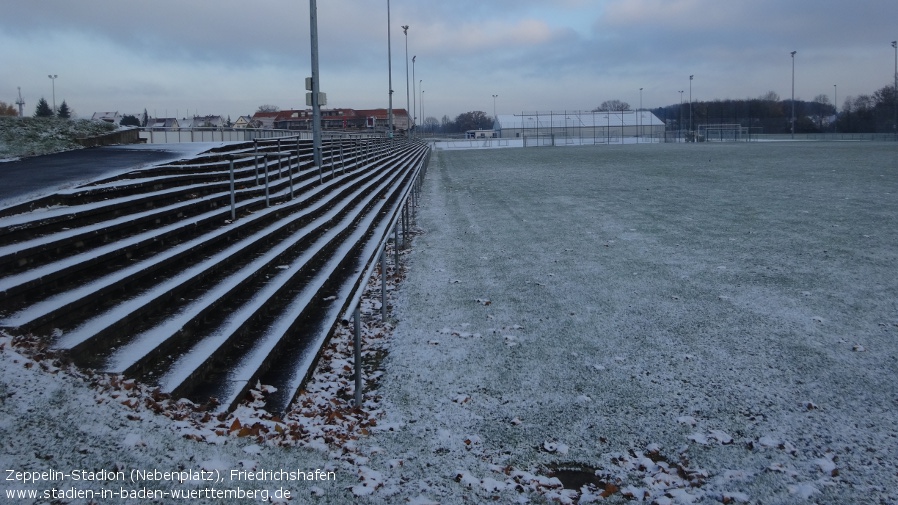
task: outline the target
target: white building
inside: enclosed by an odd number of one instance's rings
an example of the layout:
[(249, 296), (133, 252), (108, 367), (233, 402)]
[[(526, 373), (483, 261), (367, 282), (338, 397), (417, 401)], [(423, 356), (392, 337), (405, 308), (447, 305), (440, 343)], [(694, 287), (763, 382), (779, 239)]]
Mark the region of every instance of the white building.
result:
[(97, 121), (101, 121), (117, 125), (121, 124), (122, 116), (117, 110), (113, 112), (96, 112), (92, 115), (91, 120)]

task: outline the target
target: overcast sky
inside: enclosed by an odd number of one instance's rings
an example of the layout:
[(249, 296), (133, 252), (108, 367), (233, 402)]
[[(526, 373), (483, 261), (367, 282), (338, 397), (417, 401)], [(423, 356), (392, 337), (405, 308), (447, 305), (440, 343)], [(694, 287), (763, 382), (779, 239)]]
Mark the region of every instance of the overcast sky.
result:
[[(408, 56), (416, 55), (415, 80), (423, 80), (423, 113), (439, 118), (477, 109), (493, 115), (494, 93), (497, 114), (541, 110), (588, 110), (609, 99), (620, 99), (637, 108), (641, 97), (644, 108), (678, 103), (681, 89), (688, 100), (691, 73), (693, 100), (758, 97), (771, 89), (785, 99), (791, 95), (792, 57), (795, 50), (795, 98), (809, 100), (822, 93), (832, 98), (837, 84), (839, 107), (848, 95), (870, 94), (892, 82), (896, 55), (890, 43), (898, 37), (898, 0), (391, 0), (393, 106), (406, 108), (405, 37), (400, 25), (408, 25)], [(235, 119), (269, 103), (284, 109), (305, 107), (303, 78), (311, 74), (308, 0), (7, 0), (0, 15), (0, 100), (12, 104), (20, 87), (30, 116), (40, 96), (52, 102), (52, 81), (47, 76), (55, 73), (56, 105), (65, 100), (80, 118), (101, 110), (183, 117), (189, 114), (220, 114)], [(375, 108), (388, 106), (387, 0), (318, 0), (321, 90), (327, 93), (329, 107)]]

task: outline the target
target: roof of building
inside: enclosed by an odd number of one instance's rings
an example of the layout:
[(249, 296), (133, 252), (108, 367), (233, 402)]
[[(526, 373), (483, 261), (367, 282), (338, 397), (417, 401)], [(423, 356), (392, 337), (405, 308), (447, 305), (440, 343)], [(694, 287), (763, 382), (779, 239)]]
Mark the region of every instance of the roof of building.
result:
[(110, 122), (114, 122), (118, 120), (120, 116), (119, 115), (118, 110), (114, 112), (95, 112), (92, 116), (91, 120), (101, 120)]

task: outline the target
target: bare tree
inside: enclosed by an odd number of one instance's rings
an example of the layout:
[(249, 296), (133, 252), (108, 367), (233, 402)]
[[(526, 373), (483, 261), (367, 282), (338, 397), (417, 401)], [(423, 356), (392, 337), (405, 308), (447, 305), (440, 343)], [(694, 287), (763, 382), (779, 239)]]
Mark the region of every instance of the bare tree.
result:
[(616, 99), (612, 100), (608, 100), (604, 101), (601, 105), (594, 110), (594, 112), (619, 111), (624, 111), (631, 110), (630, 105), (626, 102)]
[(0, 116), (16, 116), (18, 115), (17, 111), (13, 105), (0, 101)]
[(257, 112), (277, 112), (280, 110), (278, 106), (273, 105), (269, 104), (264, 104), (259, 106)]

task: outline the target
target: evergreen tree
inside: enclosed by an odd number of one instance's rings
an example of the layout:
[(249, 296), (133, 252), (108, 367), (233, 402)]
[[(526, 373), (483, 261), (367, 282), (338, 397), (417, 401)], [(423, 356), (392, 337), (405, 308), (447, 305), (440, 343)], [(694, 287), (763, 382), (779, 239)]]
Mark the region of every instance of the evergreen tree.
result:
[(146, 127), (148, 123), (148, 114), (146, 108), (145, 108), (143, 112), (140, 124), (141, 127)]
[(71, 115), (71, 110), (64, 99), (57, 112), (57, 117), (63, 119), (70, 119)]
[(53, 111), (45, 99), (46, 98), (41, 97), (37, 105), (35, 110), (34, 117), (53, 117), (54, 115)]
[(120, 123), (121, 126), (140, 126), (140, 120), (136, 116), (130, 115), (124, 115), (121, 120)]

